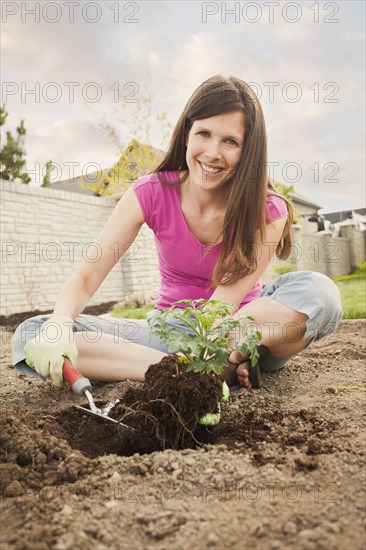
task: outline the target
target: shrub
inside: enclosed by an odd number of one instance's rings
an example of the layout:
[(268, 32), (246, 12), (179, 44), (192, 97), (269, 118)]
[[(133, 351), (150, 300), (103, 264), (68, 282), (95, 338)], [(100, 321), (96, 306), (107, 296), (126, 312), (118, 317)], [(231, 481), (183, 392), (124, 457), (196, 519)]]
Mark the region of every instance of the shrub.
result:
[(273, 268), (274, 271), (280, 275), (295, 271), (295, 269), (294, 265), (290, 264), (286, 264), (284, 265), (275, 265)]

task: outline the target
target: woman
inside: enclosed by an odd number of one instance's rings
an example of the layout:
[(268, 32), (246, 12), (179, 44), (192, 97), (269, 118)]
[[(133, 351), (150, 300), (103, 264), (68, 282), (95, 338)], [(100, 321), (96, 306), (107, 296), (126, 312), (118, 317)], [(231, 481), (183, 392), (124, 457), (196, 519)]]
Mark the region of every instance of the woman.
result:
[[(190, 98), (175, 128), (167, 153), (152, 173), (137, 180), (120, 200), (97, 241), (102, 253), (97, 263), (83, 261), (61, 290), (52, 315), (31, 318), (18, 327), (13, 339), (13, 362), (18, 369), (50, 378), (55, 387), (63, 386), (62, 371), (63, 356), (68, 357), (85, 376), (96, 380), (115, 381), (129, 379), (142, 381), (149, 364), (158, 362), (167, 352), (165, 345), (155, 336), (151, 336), (147, 321), (130, 321), (79, 315), (124, 251), (135, 239), (144, 221), (155, 232), (162, 286), (154, 308), (163, 310), (177, 300), (188, 298), (201, 298), (221, 300), (236, 305), (230, 309), (234, 317), (252, 316), (262, 332), (260, 370), (269, 372), (282, 367), (292, 356), (333, 331), (341, 319), (342, 311), (339, 293), (333, 282), (320, 273), (304, 272), (289, 273), (278, 278), (261, 290), (261, 276), (276, 252), (278, 258), (286, 259), (290, 252), (291, 206), (275, 192), (268, 182), (266, 132), (262, 110), (256, 95), (247, 84), (238, 78), (215, 76), (203, 83)], [(249, 363), (238, 351), (232, 352), (224, 370), (227, 381), (250, 388)], [(120, 255), (116, 255), (115, 243), (119, 243)]]

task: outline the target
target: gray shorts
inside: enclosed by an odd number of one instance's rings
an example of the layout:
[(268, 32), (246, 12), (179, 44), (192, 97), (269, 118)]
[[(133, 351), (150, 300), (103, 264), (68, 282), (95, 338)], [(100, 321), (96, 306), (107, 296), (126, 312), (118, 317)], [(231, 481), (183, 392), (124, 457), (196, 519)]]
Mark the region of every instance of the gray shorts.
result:
[[(293, 309), (306, 314), (308, 318), (306, 323), (307, 329), (303, 339), (311, 338), (311, 343), (328, 335), (335, 330), (342, 317), (342, 309), (339, 291), (331, 279), (319, 273), (306, 271), (299, 271), (285, 274), (277, 278), (265, 286), (260, 297), (269, 297)], [(100, 317), (82, 314), (76, 317), (74, 324), (74, 332), (83, 332), (86, 340), (92, 342), (96, 342), (101, 334), (108, 334), (113, 336), (117, 341), (132, 342), (168, 353), (166, 345), (159, 337), (152, 335), (147, 320), (121, 319), (106, 316)], [(33, 369), (26, 365), (23, 348), (26, 342), (37, 336), (43, 323), (50, 318), (50, 315), (39, 315), (26, 320), (18, 327), (12, 339), (12, 351), (13, 365), (23, 373), (39, 376)], [(280, 369), (291, 357), (275, 358), (268, 356), (261, 357), (259, 365), (262, 372), (269, 372)], [(188, 333), (192, 333), (191, 329), (182, 324), (178, 319), (171, 323), (172, 327), (181, 329)], [(147, 313), (147, 318), (154, 316), (156, 309)]]

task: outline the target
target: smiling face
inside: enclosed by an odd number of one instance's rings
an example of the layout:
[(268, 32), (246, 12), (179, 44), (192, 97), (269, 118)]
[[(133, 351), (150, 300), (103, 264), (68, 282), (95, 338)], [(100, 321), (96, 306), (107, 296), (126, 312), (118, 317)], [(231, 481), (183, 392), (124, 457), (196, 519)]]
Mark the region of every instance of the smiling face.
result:
[(244, 116), (242, 112), (237, 111), (219, 114), (205, 119), (195, 120), (190, 131), (186, 144), (187, 148), (186, 159), (189, 171), (189, 180), (202, 189), (213, 190), (233, 172), (239, 161), (244, 139)]

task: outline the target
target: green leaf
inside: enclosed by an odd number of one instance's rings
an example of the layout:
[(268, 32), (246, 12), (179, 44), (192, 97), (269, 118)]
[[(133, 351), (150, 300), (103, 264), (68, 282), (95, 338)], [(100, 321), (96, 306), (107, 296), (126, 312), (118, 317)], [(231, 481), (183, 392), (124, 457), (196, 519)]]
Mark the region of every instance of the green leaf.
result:
[[(240, 319), (235, 319), (230, 315), (229, 307), (235, 307), (233, 303), (211, 300), (197, 299), (199, 300), (181, 300), (173, 303), (171, 307), (160, 311), (147, 320), (152, 333), (160, 337), (167, 345), (169, 352), (181, 352), (184, 356), (184, 361), (187, 365), (187, 370), (196, 372), (221, 374), (223, 366), (227, 363), (229, 354), (233, 349), (238, 349), (246, 355), (251, 357), (252, 364), (257, 363), (259, 355), (256, 346), (261, 338), (261, 334), (257, 327), (249, 325), (243, 321), (249, 319), (255, 321), (252, 317), (244, 317)], [(224, 335), (240, 326), (242, 329), (241, 339), (245, 340), (229, 350), (228, 345), (229, 340)], [(189, 332), (175, 328), (170, 324), (179, 319), (191, 331)], [(212, 326), (219, 317), (221, 323), (219, 327)]]
[(187, 372), (193, 372), (191, 371), (197, 372), (194, 370), (194, 366), (193, 363), (189, 363), (186, 369)]
[(230, 397), (230, 391), (228, 386), (226, 382), (224, 380), (223, 385), (223, 391), (221, 401), (224, 402), (228, 402), (228, 401)]
[(205, 361), (197, 359), (193, 361), (192, 362), (189, 367), (189, 370), (192, 370), (193, 372), (200, 373), (204, 373), (208, 364)]

